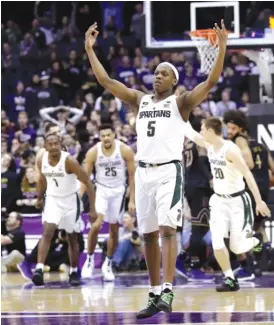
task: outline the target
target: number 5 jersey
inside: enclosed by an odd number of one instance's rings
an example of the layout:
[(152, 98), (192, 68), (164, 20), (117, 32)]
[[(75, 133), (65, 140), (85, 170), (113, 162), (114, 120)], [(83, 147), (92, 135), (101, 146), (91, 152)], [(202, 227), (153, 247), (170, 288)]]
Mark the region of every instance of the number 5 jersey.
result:
[(111, 156), (104, 156), (102, 148), (102, 142), (97, 143), (97, 157), (95, 165), (95, 176), (96, 184), (109, 188), (117, 189), (126, 185), (126, 164), (122, 156), (120, 148), (122, 143), (118, 140), (115, 140), (115, 147), (114, 151)]

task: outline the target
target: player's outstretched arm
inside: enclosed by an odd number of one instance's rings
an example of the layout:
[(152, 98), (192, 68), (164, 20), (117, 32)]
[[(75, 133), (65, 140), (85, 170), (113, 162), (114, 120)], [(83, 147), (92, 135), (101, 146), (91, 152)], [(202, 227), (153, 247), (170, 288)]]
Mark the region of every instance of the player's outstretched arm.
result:
[[(97, 157), (97, 146), (95, 146), (88, 150), (88, 151), (86, 154), (85, 159), (83, 164), (83, 168), (84, 170), (87, 174), (89, 179), (90, 179), (90, 176), (93, 171)], [(82, 198), (85, 192), (86, 192), (86, 188), (85, 184), (81, 182), (80, 189), (80, 197)]]
[(129, 184), (129, 197), (130, 195), (129, 202), (129, 213), (134, 216), (135, 208), (135, 180), (134, 182), (135, 168), (134, 154), (133, 150), (130, 147), (126, 145), (122, 145), (121, 150), (123, 158), (126, 161), (128, 174)]
[(93, 186), (85, 170), (81, 167), (79, 163), (71, 157), (66, 158), (66, 169), (67, 173), (74, 174), (75, 174), (80, 182), (84, 183), (86, 187), (86, 191), (88, 195), (90, 207), (90, 215), (94, 218), (98, 217), (97, 216), (95, 208), (95, 191)]
[(183, 111), (186, 113), (190, 111), (197, 106), (205, 99), (207, 95), (213, 87), (218, 81), (221, 75), (223, 68), (224, 60), (226, 52), (227, 31), (224, 24), (224, 19), (221, 22), (221, 30), (216, 23), (214, 29), (217, 35), (217, 40), (219, 49), (216, 61), (206, 81), (201, 83), (192, 90), (183, 94), (177, 98), (177, 102), (179, 108), (184, 119), (189, 117), (185, 114), (183, 115)]
[(237, 169), (241, 172), (247, 183), (247, 184), (253, 195), (256, 203), (256, 210), (257, 214), (260, 213), (261, 215), (269, 217), (271, 213), (265, 202), (263, 201), (262, 200), (258, 187), (252, 174), (243, 157), (239, 148), (235, 147), (234, 149), (229, 149), (226, 154), (226, 158), (230, 161), (232, 162), (236, 169)]
[(85, 35), (85, 48), (88, 55), (91, 66), (98, 81), (100, 85), (106, 89), (116, 97), (124, 102), (133, 106), (138, 106), (141, 100), (144, 95), (145, 94), (141, 92), (133, 89), (128, 88), (122, 83), (116, 80), (111, 79), (98, 59), (94, 51), (93, 47), (96, 41), (97, 37), (99, 33), (97, 30), (97, 23), (94, 23), (87, 31)]
[(203, 148), (207, 149), (209, 145), (206, 141), (205, 143), (203, 136), (194, 130), (189, 122), (187, 123), (187, 127), (185, 135), (186, 137), (197, 145)]

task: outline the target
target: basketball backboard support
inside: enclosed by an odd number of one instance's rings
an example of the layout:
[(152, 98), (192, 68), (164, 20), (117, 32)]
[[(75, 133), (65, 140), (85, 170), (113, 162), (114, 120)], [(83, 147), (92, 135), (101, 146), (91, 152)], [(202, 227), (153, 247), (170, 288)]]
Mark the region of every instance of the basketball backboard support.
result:
[[(231, 32), (228, 38), (227, 47), (231, 49), (234, 48), (268, 48), (274, 46), (274, 29), (268, 28), (255, 32), (246, 33), (241, 35), (240, 30), (241, 21), (240, 20), (240, 1), (184, 2), (178, 2), (172, 1), (168, 2), (169, 7), (163, 7), (164, 2), (152, 1), (144, 1), (145, 19), (145, 46), (147, 50), (167, 50), (182, 49), (189, 50), (196, 49), (195, 43), (188, 37), (188, 32), (198, 29), (212, 28), (215, 22), (219, 23), (223, 17)], [(181, 10), (181, 19), (185, 22), (174, 21), (178, 19), (180, 10)], [(177, 33), (172, 31), (171, 25), (176, 25)], [(188, 5), (189, 11), (185, 13), (186, 5)], [(162, 15), (174, 17), (173, 20)], [(180, 9), (180, 5), (185, 7)], [(162, 31), (164, 27), (166, 30)], [(160, 26), (161, 24), (165, 26)]]

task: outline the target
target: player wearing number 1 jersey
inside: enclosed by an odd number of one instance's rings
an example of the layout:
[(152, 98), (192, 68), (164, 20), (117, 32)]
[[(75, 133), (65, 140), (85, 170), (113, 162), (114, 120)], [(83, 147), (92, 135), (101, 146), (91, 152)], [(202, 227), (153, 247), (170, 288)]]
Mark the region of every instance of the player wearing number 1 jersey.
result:
[[(102, 267), (103, 276), (105, 281), (114, 281), (114, 276), (112, 269), (112, 258), (118, 243), (118, 225), (122, 223), (127, 185), (127, 175), (128, 173), (129, 193), (129, 212), (133, 215), (135, 208), (135, 204), (134, 174), (135, 170), (134, 153), (130, 147), (115, 139), (115, 134), (111, 124), (100, 125), (100, 138), (101, 142), (98, 143), (87, 152), (84, 167), (90, 177), (94, 168), (95, 173), (96, 187), (96, 195), (95, 204), (98, 217), (93, 223), (88, 238), (88, 253), (87, 258), (82, 270), (82, 276), (87, 278), (92, 277), (94, 266), (94, 253), (97, 242), (99, 232), (104, 221), (109, 223), (109, 237), (107, 245), (107, 256)], [(80, 194), (83, 195), (86, 187), (83, 184), (80, 189)]]
[(230, 291), (235, 291), (239, 290), (239, 286), (238, 282), (235, 278), (231, 268), (228, 252), (223, 239), (230, 236), (230, 249), (237, 255), (247, 252), (253, 248), (255, 253), (261, 250), (262, 244), (262, 236), (255, 234), (252, 238), (252, 230), (254, 218), (250, 196), (245, 189), (244, 177), (250, 190), (252, 193), (256, 202), (256, 212), (260, 213), (264, 216), (270, 216), (270, 211), (265, 203), (262, 199), (257, 185), (242, 155), (240, 150), (233, 142), (222, 139), (222, 122), (217, 118), (209, 118), (203, 123), (200, 135), (190, 127), (190, 131), (187, 135), (191, 140), (207, 149), (213, 177), (213, 186), (215, 194), (210, 198), (210, 228), (212, 236), (212, 243), (215, 256), (224, 273), (225, 277), (224, 282), (216, 288), (219, 292)]
[(90, 206), (90, 213), (96, 216), (94, 204), (94, 189), (87, 175), (77, 161), (73, 160), (67, 152), (61, 150), (61, 138), (57, 133), (46, 135), (45, 142), (45, 151), (37, 161), (37, 166), (39, 171), (38, 190), (38, 200), (37, 207), (43, 207), (42, 217), (43, 227), (43, 234), (38, 247), (38, 261), (32, 280), (35, 285), (44, 285), (43, 273), (44, 265), (50, 245), (52, 237), (57, 227), (66, 231), (68, 235), (69, 253), (71, 266), (69, 279), (70, 285), (79, 285), (80, 283), (77, 270), (79, 249), (77, 237), (77, 232), (80, 232), (80, 226), (79, 222), (80, 214), (80, 201), (77, 186), (77, 178), (86, 185)]

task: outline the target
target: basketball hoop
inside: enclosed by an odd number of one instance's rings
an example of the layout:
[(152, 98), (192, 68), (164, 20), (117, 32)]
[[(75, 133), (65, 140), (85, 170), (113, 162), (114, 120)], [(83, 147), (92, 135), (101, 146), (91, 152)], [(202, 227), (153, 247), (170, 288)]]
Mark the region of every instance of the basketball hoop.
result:
[(205, 29), (203, 30), (199, 30), (191, 31), (189, 34), (192, 40), (194, 41), (200, 55), (201, 63), (201, 72), (206, 73), (204, 74), (209, 74), (216, 60), (218, 52), (218, 45), (216, 41), (217, 36), (215, 31), (212, 29)]

